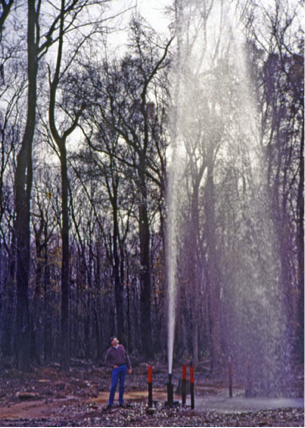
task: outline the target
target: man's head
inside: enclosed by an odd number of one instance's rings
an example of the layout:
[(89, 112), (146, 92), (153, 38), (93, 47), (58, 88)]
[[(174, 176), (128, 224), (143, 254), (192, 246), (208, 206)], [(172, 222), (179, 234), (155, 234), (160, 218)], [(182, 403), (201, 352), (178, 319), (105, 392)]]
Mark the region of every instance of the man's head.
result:
[(110, 340), (110, 344), (114, 347), (116, 347), (118, 345), (119, 341), (114, 335)]

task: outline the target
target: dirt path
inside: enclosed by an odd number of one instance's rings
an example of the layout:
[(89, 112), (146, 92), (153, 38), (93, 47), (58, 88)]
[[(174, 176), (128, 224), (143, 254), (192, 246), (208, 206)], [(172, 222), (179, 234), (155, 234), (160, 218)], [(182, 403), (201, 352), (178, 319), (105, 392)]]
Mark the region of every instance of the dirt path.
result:
[[(90, 408), (94, 408), (103, 412), (103, 408), (107, 405), (109, 393), (107, 392), (100, 392), (97, 397), (88, 399), (81, 399), (74, 396), (70, 396), (60, 399), (26, 400), (19, 402), (13, 402), (0, 408), (0, 419), (28, 419), (47, 418), (57, 413), (65, 407), (78, 407), (87, 406)], [(125, 395), (125, 403), (147, 403), (148, 397), (148, 393), (144, 389), (139, 391), (128, 391)], [(166, 396), (165, 392), (158, 388), (154, 390), (154, 400), (162, 402), (166, 401)], [(117, 392), (115, 399), (118, 402), (118, 394)]]

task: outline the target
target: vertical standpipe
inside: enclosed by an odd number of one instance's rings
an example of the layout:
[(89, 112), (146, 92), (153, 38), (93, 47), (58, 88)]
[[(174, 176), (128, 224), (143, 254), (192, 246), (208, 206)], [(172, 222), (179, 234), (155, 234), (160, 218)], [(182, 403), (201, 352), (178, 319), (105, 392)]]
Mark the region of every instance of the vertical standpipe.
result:
[(149, 408), (152, 408), (153, 395), (152, 394), (152, 387), (153, 371), (152, 366), (148, 366), (148, 404)]
[(167, 392), (168, 396), (167, 403), (168, 406), (171, 407), (173, 406), (173, 386), (171, 378), (172, 376), (170, 372), (169, 375), (169, 380), (167, 386)]
[(191, 409), (194, 409), (195, 407), (194, 390), (194, 366), (190, 366), (190, 384), (191, 402)]

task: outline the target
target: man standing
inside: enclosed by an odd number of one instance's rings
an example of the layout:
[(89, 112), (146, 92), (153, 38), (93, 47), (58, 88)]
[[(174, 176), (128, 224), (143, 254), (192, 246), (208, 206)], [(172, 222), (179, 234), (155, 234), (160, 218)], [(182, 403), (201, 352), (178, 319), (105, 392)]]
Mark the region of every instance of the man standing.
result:
[(112, 337), (110, 340), (111, 347), (107, 351), (105, 359), (105, 364), (110, 367), (112, 367), (112, 381), (110, 393), (109, 398), (109, 403), (106, 409), (111, 409), (113, 403), (116, 390), (119, 379), (120, 380), (119, 395), (119, 405), (124, 408), (124, 392), (126, 372), (128, 368), (128, 373), (131, 374), (132, 370), (130, 361), (126, 351), (123, 345), (119, 345), (119, 341), (116, 337)]

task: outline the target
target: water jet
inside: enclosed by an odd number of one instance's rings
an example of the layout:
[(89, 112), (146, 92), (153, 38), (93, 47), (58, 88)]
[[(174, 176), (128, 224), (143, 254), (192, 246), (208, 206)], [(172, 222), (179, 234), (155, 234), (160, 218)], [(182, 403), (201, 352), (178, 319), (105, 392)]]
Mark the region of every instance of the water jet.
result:
[[(246, 382), (245, 361), (249, 361), (248, 365), (252, 377), (247, 384), (261, 396), (282, 397), (291, 375), (291, 352), (289, 330), (284, 304), (284, 297), (278, 251), (278, 238), (272, 217), (267, 187), (267, 174), (255, 97), (249, 71), (245, 40), (230, 1), (213, 2), (207, 19), (206, 10), (200, 9), (205, 2), (177, 0), (176, 5), (177, 52), (172, 75), (171, 144), (168, 152), (167, 227), (168, 334), (168, 403), (172, 402), (172, 374), (176, 317), (176, 298), (180, 278), (190, 286), (186, 290), (201, 298), (194, 299), (194, 306), (207, 302), (205, 306), (213, 319), (208, 326), (210, 333), (210, 353), (215, 359), (214, 363), (220, 365), (223, 351), (234, 360), (234, 379)], [(232, 396), (232, 373), (229, 365), (229, 395)], [(183, 310), (177, 315), (183, 317)]]

